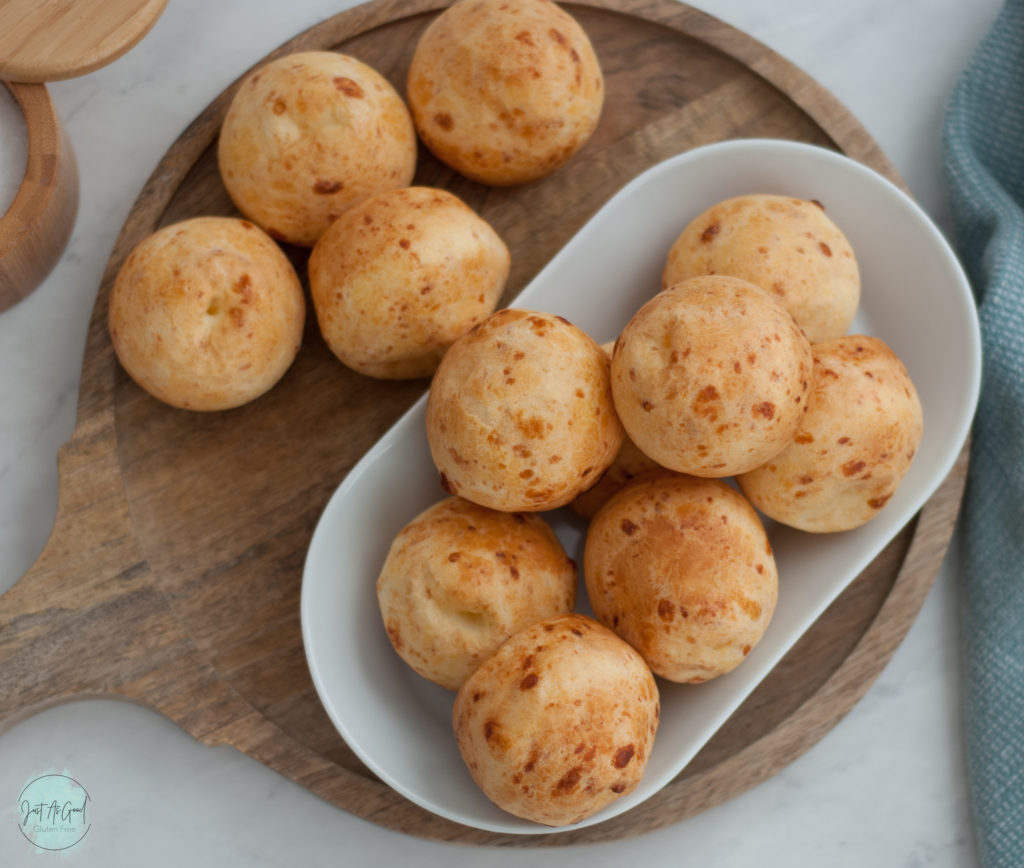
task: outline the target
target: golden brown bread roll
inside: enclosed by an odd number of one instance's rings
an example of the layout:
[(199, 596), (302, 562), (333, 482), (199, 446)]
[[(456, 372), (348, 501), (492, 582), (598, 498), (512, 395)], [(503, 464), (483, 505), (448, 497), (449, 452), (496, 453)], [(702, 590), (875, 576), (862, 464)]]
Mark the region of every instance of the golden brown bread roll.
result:
[(431, 454), (447, 490), (488, 507), (509, 511), (541, 511), (564, 505), (599, 478), (616, 456), (624, 435), (612, 405), (608, 379), (608, 358), (584, 332), (559, 316), (522, 310), (501, 310), (471, 330), (448, 350), (431, 383), (425, 421)]
[(603, 76), (589, 39), (574, 18), (549, 0), (462, 0), (444, 11), (425, 31), (418, 44), (409, 69), (407, 93), (415, 124), (423, 141), (438, 158), (471, 179), (493, 185), (517, 184), (544, 176), (562, 165), (585, 143), (597, 125), (603, 103)]
[(239, 210), (278, 240), (312, 247), (334, 220), (352, 206), (374, 194), (410, 184), (416, 166), (417, 144), (411, 117), (401, 98), (379, 73), (353, 57), (326, 51), (296, 53), (274, 60), (249, 75), (239, 87), (225, 116), (218, 144), (218, 161), (224, 186)]
[(348, 366), (367, 375), (384, 378), (406, 378), (430, 376), (450, 344), (493, 311), (504, 288), (510, 265), (509, 251), (495, 231), (457, 197), (442, 190), (414, 187), (381, 193), (352, 208), (336, 221), (318, 242), (309, 261), (310, 288), (320, 327), (331, 351)]
[(422, 676), (455, 691), (486, 657), (512, 634), (542, 619), (573, 610), (576, 593), (576, 567), (544, 520), (536, 515), (494, 511), (454, 496), (429, 507), (399, 533), (392, 545), (377, 582), (377, 593), (385, 628), (396, 652)]
[(517, 816), (553, 827), (579, 822), (635, 788), (641, 779), (655, 739), (659, 714), (659, 698), (655, 681), (640, 655), (610, 631), (583, 615), (567, 614), (541, 621), (510, 638), (468, 678), (458, 693), (453, 710), (453, 723), (458, 746), (474, 780), (496, 805)]
[(886, 505), (908, 470), (923, 434), (923, 415), (918, 395), (902, 363), (881, 339), (856, 334), (814, 345), (815, 383), (807, 412), (791, 445), (765, 465), (738, 477), (737, 482), (754, 505), (771, 518), (810, 533), (850, 530), (870, 520)]
[(627, 433), (643, 453), (666, 468), (699, 476), (724, 477), (754, 469), (782, 450), (791, 441), (805, 409), (812, 368), (810, 345), (791, 317), (763, 291), (745, 281), (720, 275), (691, 278), (658, 294), (641, 308), (619, 336), (612, 362), (612, 388), (616, 410)]
[(305, 304), (301, 286), (289, 260), (269, 237), (249, 221), (217, 217), (199, 217), (162, 228), (141, 242), (124, 261), (109, 294), (108, 326), (120, 362), (137, 383), (160, 400), (176, 407), (197, 410), (221, 410), (239, 406), (265, 393), (284, 375), (300, 347), (304, 322)]
[(747, 195), (726, 200), (711, 207), (688, 224), (670, 250), (663, 276), (663, 288), (693, 276), (718, 273), (745, 279), (770, 293), (793, 317), (812, 343), (839, 337), (847, 332), (856, 312), (860, 294), (860, 277), (853, 251), (843, 232), (827, 217), (820, 202), (773, 195)]
[(589, 598), (596, 616), (641, 653), (654, 673), (676, 682), (702, 682), (735, 669), (762, 637), (775, 608), (778, 590), (777, 571), (769, 542), (755, 511), (740, 494), (720, 480), (702, 479), (659, 471), (638, 476), (608, 502), (591, 521), (585, 545), (584, 572)]

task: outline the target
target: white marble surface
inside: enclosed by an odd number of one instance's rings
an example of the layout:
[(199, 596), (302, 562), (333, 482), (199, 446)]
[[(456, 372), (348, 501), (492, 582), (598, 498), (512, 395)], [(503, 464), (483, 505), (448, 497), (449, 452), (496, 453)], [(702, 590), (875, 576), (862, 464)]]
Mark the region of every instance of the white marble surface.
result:
[[(87, 701), (50, 709), (0, 735), (0, 866), (40, 865), (57, 859), (85, 866), (195, 866), (332, 864), (423, 865), (612, 865), (628, 860), (643, 864), (891, 866), (974, 866), (961, 734), (956, 565), (948, 561), (908, 637), (869, 694), (833, 732), (785, 771), (740, 798), (677, 825), (625, 842), (566, 850), (521, 851), (472, 849), (424, 842), (355, 820), (231, 749), (205, 749), (167, 721), (146, 710), (118, 702)], [(153, 166), (191, 118), (237, 74), (287, 37), (351, 4), (345, 0), (295, 0), (257, 5), (243, 0), (174, 0), (149, 36), (122, 60), (81, 79), (50, 86), (75, 147), (82, 177), (81, 208), (74, 234), (61, 263), (35, 295), (0, 316), (0, 590), (7, 588), (31, 565), (47, 538), (56, 506), (56, 450), (72, 432), (86, 327), (106, 258), (134, 198)], [(775, 0), (698, 0), (694, 4), (749, 32), (801, 66), (838, 96), (878, 140), (925, 208), (946, 226), (938, 146), (941, 111), (956, 76), (999, 7), (997, 0)], [(48, 770), (73, 772), (93, 794), (93, 828), (85, 841), (60, 856), (33, 850), (16, 831), (16, 796), (28, 780)]]

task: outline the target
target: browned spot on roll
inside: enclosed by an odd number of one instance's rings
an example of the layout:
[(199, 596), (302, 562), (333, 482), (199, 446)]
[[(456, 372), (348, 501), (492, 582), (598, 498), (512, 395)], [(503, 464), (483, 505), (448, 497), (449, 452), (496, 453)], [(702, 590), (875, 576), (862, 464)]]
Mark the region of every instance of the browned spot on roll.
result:
[(622, 531), (626, 534), (631, 536), (640, 528), (627, 518), (622, 520), (620, 526)]
[(848, 462), (842, 466), (842, 471), (844, 475), (848, 477), (856, 474), (863, 470), (866, 465), (864, 461), (858, 460)]
[(581, 767), (572, 767), (555, 785), (555, 794), (558, 795), (565, 793), (572, 792), (577, 786), (581, 776)]
[(761, 402), (753, 407), (753, 415), (757, 416), (761, 416), (769, 420), (773, 418), (775, 408), (773, 403), (769, 402)]
[(803, 432), (799, 432), (794, 438), (795, 443), (805, 444), (814, 442), (813, 436), (809, 433)]
[(252, 304), (251, 277), (247, 274), (243, 274), (236, 283), (232, 291), (242, 296), (242, 302), (245, 304)]
[(451, 115), (445, 112), (435, 113), (433, 118), (434, 122), (445, 131), (451, 131), (454, 127), (455, 123)]
[(882, 509), (891, 497), (893, 494), (889, 494), (882, 497), (870, 499), (866, 502), (868, 506), (874, 509)]
[(823, 254), (827, 257), (831, 257), (832, 253), (831, 249), (828, 244), (822, 241), (823, 242), (819, 242), (819, 248)]
[(460, 552), (451, 552), (448, 556), (448, 560), (453, 563), (459, 561), (461, 554)]
[(612, 763), (615, 768), (621, 769), (627, 766), (632, 759), (635, 753), (635, 745), (631, 743), (618, 749), (615, 753), (612, 759)]
[(700, 237), (703, 243), (710, 243), (716, 235), (720, 233), (720, 225), (718, 222), (711, 224), (704, 229)]
[(740, 602), (740, 606), (749, 617), (754, 620), (758, 619), (762, 613), (762, 608), (761, 604), (749, 599), (742, 599)]
[(393, 624), (388, 624), (386, 628), (387, 633), (392, 643), (396, 650), (400, 650), (402, 646), (401, 634), (398, 626)]
[(530, 325), (531, 330), (539, 336), (543, 337), (546, 333), (550, 326), (549, 321), (537, 316), (530, 316), (527, 320)]
[(664, 621), (671, 621), (674, 617), (675, 605), (669, 600), (664, 598), (659, 600), (657, 610), (659, 617)]
[(323, 195), (327, 195), (335, 193), (341, 190), (344, 185), (342, 181), (320, 179), (315, 182), (313, 186), (313, 190), (316, 194)]
[(527, 690), (535, 687), (539, 680), (538, 675), (534, 672), (530, 672), (520, 681), (520, 689)]
[(539, 754), (537, 750), (533, 749), (523, 767), (523, 771), (527, 773), (531, 772), (534, 768), (539, 758)]
[(534, 439), (543, 438), (545, 431), (545, 427), (543, 419), (537, 416), (533, 416), (523, 421), (521, 417), (517, 420), (517, 426), (522, 433), (528, 438)]
[(341, 76), (337, 76), (332, 79), (336, 89), (350, 97), (357, 98), (362, 98), (365, 92), (357, 82), (350, 78)]

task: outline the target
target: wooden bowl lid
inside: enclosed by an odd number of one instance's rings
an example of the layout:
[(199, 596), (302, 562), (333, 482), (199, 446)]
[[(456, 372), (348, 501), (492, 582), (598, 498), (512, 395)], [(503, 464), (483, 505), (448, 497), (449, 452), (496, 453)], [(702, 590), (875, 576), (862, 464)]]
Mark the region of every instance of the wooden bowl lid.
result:
[(90, 72), (115, 60), (137, 43), (152, 27), (166, 6), (167, 0), (5, 0), (0, 6), (0, 79), (35, 83), (67, 79)]

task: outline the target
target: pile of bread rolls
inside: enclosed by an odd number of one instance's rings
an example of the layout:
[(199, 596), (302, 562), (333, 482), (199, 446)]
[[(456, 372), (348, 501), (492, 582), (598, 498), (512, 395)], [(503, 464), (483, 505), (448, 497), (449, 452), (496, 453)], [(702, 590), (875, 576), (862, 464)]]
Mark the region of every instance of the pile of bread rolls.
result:
[[(418, 43), (406, 83), (409, 109), (385, 78), (355, 58), (327, 51), (284, 56), (246, 76), (226, 114), (218, 147), (221, 177), (242, 218), (200, 217), (160, 229), (129, 254), (110, 294), (109, 323), (113, 345), (125, 369), (142, 387), (172, 406), (197, 410), (234, 408), (263, 394), (282, 377), (299, 350), (305, 311), (302, 285), (277, 242), (308, 247), (310, 295), (325, 343), (344, 364), (372, 378), (432, 377), (425, 432), (445, 497), (411, 521), (395, 538), (376, 584), (383, 625), (396, 652), (421, 676), (454, 691), (453, 734), (472, 777), (491, 801), (515, 815), (555, 827), (576, 823), (636, 788), (652, 752), (660, 708), (656, 678), (694, 684), (726, 674), (742, 662), (765, 634), (780, 585), (771, 546), (757, 512), (804, 531), (850, 530), (879, 514), (909, 467), (923, 430), (920, 403), (903, 365), (878, 338), (848, 335), (861, 290), (854, 252), (818, 202), (758, 194), (722, 201), (689, 222), (667, 254), (662, 287), (627, 323), (613, 346), (603, 347), (561, 316), (526, 310), (495, 310), (509, 275), (509, 249), (487, 223), (448, 191), (413, 186), (418, 136), (436, 156), (470, 179), (499, 186), (537, 180), (565, 163), (591, 136), (603, 107), (603, 81), (596, 56), (580, 25), (549, 0), (461, 0), (435, 19)], [(568, 505), (590, 520), (582, 565), (593, 618), (576, 613), (578, 569), (539, 513)]]
[(514, 185), (536, 180), (559, 168), (583, 146), (596, 127), (604, 103), (603, 77), (591, 44), (577, 21), (549, 0), (461, 0), (436, 18), (420, 37), (406, 80), (407, 105), (384, 76), (356, 58), (327, 50), (285, 55), (251, 72), (239, 85), (222, 124), (217, 151), (221, 180), (242, 218), (197, 218), (159, 229), (127, 257), (111, 289), (108, 322), (113, 345), (123, 367), (140, 386), (171, 406), (195, 410), (227, 410), (259, 397), (279, 381), (299, 351), (306, 304), (299, 279), (275, 241), (312, 249), (309, 265), (310, 294), (322, 336), (333, 353), (352, 370), (377, 378), (430, 377), (449, 345), (495, 310), (509, 275), (509, 251), (492, 227), (452, 193), (413, 186), (419, 138), (441, 160), (467, 177), (489, 185)]
[[(770, 542), (756, 510), (784, 524), (810, 532), (850, 530), (878, 514), (903, 479), (922, 435), (921, 406), (904, 366), (878, 338), (847, 334), (859, 302), (860, 277), (850, 244), (819, 203), (759, 193), (720, 202), (688, 223), (667, 255), (661, 289), (634, 314), (613, 345), (603, 347), (560, 316), (512, 308), (491, 315), (451, 345), (432, 380), (426, 412), (426, 435), (446, 498), (412, 521), (396, 538), (377, 583), (384, 626), (397, 653), (422, 675), (457, 692), (452, 714), (456, 740), (473, 778), (492, 801), (517, 816), (555, 826), (577, 822), (637, 787), (652, 749), (658, 718), (656, 675), (670, 682), (696, 684), (724, 675), (742, 663), (764, 635), (776, 605), (780, 585)], [(576, 569), (537, 513), (567, 505), (590, 520), (584, 548), (583, 579), (596, 620), (574, 613)]]

